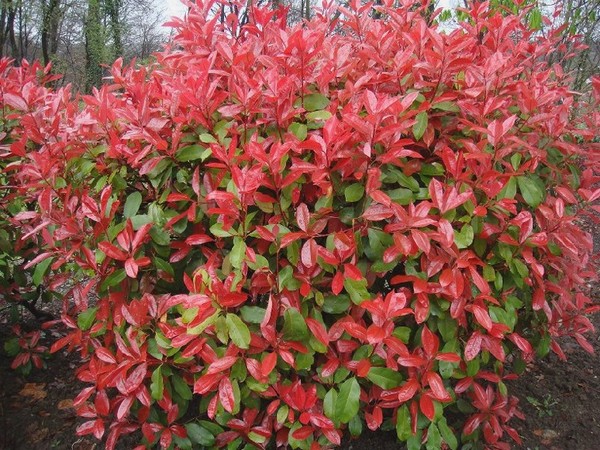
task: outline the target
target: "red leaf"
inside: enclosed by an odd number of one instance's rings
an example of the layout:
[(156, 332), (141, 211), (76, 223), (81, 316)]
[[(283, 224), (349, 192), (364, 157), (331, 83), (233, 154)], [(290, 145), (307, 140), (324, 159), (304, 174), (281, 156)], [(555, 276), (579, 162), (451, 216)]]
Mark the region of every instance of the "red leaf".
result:
[(114, 245), (108, 242), (104, 241), (99, 243), (98, 246), (102, 252), (106, 254), (109, 257), (116, 260), (123, 261), (127, 260), (128, 256), (124, 251), (118, 248)]
[(134, 258), (128, 258), (125, 262), (125, 270), (127, 274), (130, 278), (136, 278), (138, 273), (138, 266)]
[(431, 398), (427, 395), (421, 395), (419, 402), (419, 406), (422, 413), (431, 421), (433, 421), (435, 414), (435, 409), (434, 404)]
[(218, 372), (220, 373), (208, 374), (204, 375), (199, 378), (194, 384), (194, 393), (201, 394), (205, 394), (213, 390), (219, 382), (224, 375), (225, 374)]
[(332, 421), (328, 418), (321, 414), (315, 412), (311, 412), (310, 415), (310, 423), (316, 426), (321, 429), (333, 429), (334, 425)]
[(410, 379), (402, 386), (398, 390), (398, 400), (402, 403), (406, 402), (413, 398), (417, 392), (419, 388), (419, 383), (414, 379)]
[(379, 406), (375, 406), (372, 414), (365, 412), (365, 418), (368, 428), (372, 431), (376, 431), (381, 425), (383, 421), (383, 415), (382, 410)]
[(167, 449), (170, 447), (172, 440), (172, 434), (170, 430), (168, 429), (164, 429), (162, 433), (159, 441), (162, 449)]
[(235, 407), (235, 400), (232, 383), (228, 377), (221, 378), (219, 385), (219, 389), (218, 391), (219, 399), (222, 405), (227, 412), (232, 413)]
[(295, 439), (300, 440), (304, 440), (306, 439), (313, 434), (314, 430), (313, 427), (309, 426), (304, 426), (292, 432), (292, 437)]
[(448, 362), (457, 363), (461, 362), (461, 358), (458, 354), (454, 353), (450, 353), (448, 352), (446, 353), (438, 353), (435, 359), (442, 361)]
[(333, 429), (322, 429), (321, 431), (326, 438), (332, 443), (335, 445), (340, 446), (341, 444), (341, 433), (339, 430)]
[(332, 288), (332, 293), (336, 295), (340, 294), (344, 288), (344, 276), (342, 272), (338, 271), (335, 275), (332, 281), (331, 290)]
[(322, 324), (316, 320), (312, 318), (305, 318), (308, 327), (316, 339), (324, 345), (328, 346), (330, 341), (329, 336), (327, 332)]
[(296, 219), (298, 226), (302, 231), (307, 232), (309, 227), (310, 219), (310, 214), (307, 205), (303, 203), (298, 205), (296, 212)]
[(518, 334), (516, 333), (511, 333), (508, 337), (523, 353), (527, 354), (531, 354), (533, 351), (533, 349), (530, 343), (524, 338)]
[(428, 357), (432, 358), (436, 355), (439, 347), (439, 338), (433, 333), (429, 329), (426, 325), (422, 328), (421, 337), (424, 350)]
[(368, 327), (367, 332), (367, 340), (370, 344), (375, 345), (380, 343), (386, 338), (386, 333), (384, 329), (374, 324), (373, 324)]
[(110, 405), (108, 397), (105, 391), (101, 389), (96, 395), (94, 405), (99, 416), (107, 416), (110, 411)]
[(306, 237), (306, 234), (303, 232), (291, 232), (293, 233), (288, 233), (284, 235), (281, 239), (280, 248), (284, 248), (291, 244), (293, 242), (295, 242), (302, 238)]
[(120, 420), (127, 416), (129, 413), (132, 405), (135, 398), (134, 396), (126, 396), (128, 397), (124, 397), (120, 404), (116, 414), (117, 419)]
[(315, 266), (317, 262), (318, 246), (315, 240), (311, 238), (303, 244), (301, 251), (301, 258), (303, 265), (310, 269)]
[(366, 377), (368, 374), (371, 368), (371, 363), (369, 359), (364, 359), (360, 361), (356, 367), (356, 374), (360, 377)]
[(28, 111), (28, 106), (25, 100), (22, 96), (13, 93), (7, 92), (3, 92), (3, 99), (5, 104), (15, 109), (23, 111)]
[(418, 247), (424, 254), (429, 255), (431, 247), (429, 237), (423, 232), (417, 229), (411, 229), (411, 235), (414, 241)]
[(444, 402), (447, 401), (451, 401), (451, 397), (446, 390), (443, 382), (440, 376), (436, 373), (432, 372), (427, 372), (427, 381), (431, 389), (433, 396), (436, 400)]
[(482, 336), (478, 332), (474, 332), (469, 339), (465, 347), (464, 351), (465, 361), (470, 361), (474, 359), (479, 353), (481, 349), (482, 340)]
[(209, 236), (205, 234), (195, 234), (187, 237), (185, 241), (187, 245), (195, 246), (193, 245), (201, 245), (213, 241), (213, 239)]
[(106, 349), (102, 347), (99, 347), (94, 350), (95, 355), (101, 360), (104, 362), (111, 364), (115, 364), (116, 360), (113, 354), (111, 353)]
[(147, 367), (146, 362), (137, 366), (131, 373), (125, 382), (125, 387), (127, 390), (127, 392), (131, 392), (139, 387), (143, 381), (146, 376), (147, 372)]
[(390, 218), (394, 215), (393, 211), (389, 207), (379, 204), (371, 204), (367, 209), (362, 216), (366, 220), (375, 222)]
[(478, 323), (482, 326), (488, 331), (492, 330), (493, 323), (486, 309), (484, 307), (474, 304), (476, 305), (472, 305), (472, 311)]
[(213, 374), (217, 373), (224, 372), (234, 365), (237, 362), (238, 358), (237, 356), (226, 356), (212, 363), (207, 371), (207, 374)]
[(261, 372), (264, 377), (267, 377), (272, 372), (275, 367), (277, 363), (277, 353), (273, 352), (266, 355), (263, 359), (261, 363)]
[(475, 414), (469, 418), (465, 424), (463, 429), (463, 433), (468, 436), (469, 435), (473, 433), (479, 426), (485, 417), (483, 414)]

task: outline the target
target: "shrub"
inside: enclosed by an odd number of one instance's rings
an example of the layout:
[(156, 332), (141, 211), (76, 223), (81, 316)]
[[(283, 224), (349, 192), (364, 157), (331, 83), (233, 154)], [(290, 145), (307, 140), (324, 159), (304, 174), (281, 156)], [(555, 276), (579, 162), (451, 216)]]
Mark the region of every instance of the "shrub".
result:
[(590, 350), (584, 334), (593, 328), (586, 315), (597, 308), (588, 296), (590, 237), (575, 220), (596, 198), (598, 113), (568, 89), (568, 75), (546, 62), (555, 41), (530, 32), (519, 16), (501, 17), (477, 2), (457, 29), (444, 34), (426, 21), (423, 6), (408, 1), (398, 9), (383, 5), (374, 19), (371, 4), (339, 8), (339, 19), (328, 9), (308, 22), (288, 28), (284, 12), (253, 7), (244, 27), (231, 13), (222, 24), (210, 11), (215, 2), (200, 2), (185, 20), (175, 20), (176, 40), (148, 66), (112, 66), (114, 83), (72, 101), (68, 90), (48, 91), (35, 80), (33, 68), (3, 69), (4, 106), (21, 117), (10, 133), (11, 180), (29, 200), (27, 211), (14, 218), (38, 244), (38, 255), (30, 261), (56, 288), (70, 272), (87, 278), (66, 293), (61, 320), (69, 331), (51, 349), (78, 349), (84, 358), (77, 377), (89, 384), (73, 402), (85, 420), (77, 432), (106, 438), (110, 450), (121, 435), (142, 429), (144, 444), (163, 448), (224, 447), (264, 448), (270, 442), (308, 450), (340, 444), (344, 428), (356, 436), (364, 429), (394, 428), (410, 448), (481, 448), (509, 448), (504, 435), (520, 440), (507, 421), (519, 412), (503, 381), (515, 377), (525, 362), (552, 350), (564, 357), (554, 338), (569, 334)]

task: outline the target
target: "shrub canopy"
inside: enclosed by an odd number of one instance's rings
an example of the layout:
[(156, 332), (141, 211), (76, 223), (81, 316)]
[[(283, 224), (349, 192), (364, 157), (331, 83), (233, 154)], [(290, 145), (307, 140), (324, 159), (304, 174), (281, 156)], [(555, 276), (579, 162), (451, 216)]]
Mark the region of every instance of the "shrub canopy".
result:
[[(491, 448), (510, 448), (504, 437), (520, 438), (507, 421), (519, 412), (503, 381), (515, 376), (527, 361), (553, 350), (564, 357), (555, 337), (570, 334), (588, 349), (584, 334), (593, 328), (585, 315), (595, 309), (588, 295), (592, 240), (575, 219), (597, 198), (599, 112), (569, 89), (569, 75), (545, 62), (554, 49), (555, 36), (543, 37), (528, 29), (521, 16), (490, 13), (487, 3), (476, 3), (453, 31), (440, 32), (421, 4), (407, 1), (395, 8), (388, 2), (325, 9), (308, 22), (287, 27), (284, 11), (252, 6), (249, 23), (241, 27), (235, 16), (208, 13), (217, 3), (203, 0), (183, 19), (174, 19), (175, 39), (149, 66), (113, 64), (111, 84), (74, 99), (68, 87), (54, 91), (45, 86), (48, 70), (36, 64), (16, 68), (2, 60), (0, 86), (3, 101), (2, 176), (13, 189), (2, 198), (5, 230), (26, 256), (26, 267), (53, 291), (77, 275), (82, 281), (68, 288), (61, 317), (68, 333), (52, 347), (76, 349), (85, 357), (76, 376), (89, 384), (73, 403), (85, 421), (77, 432), (106, 438), (110, 450), (121, 435), (142, 429), (145, 445), (156, 443), (162, 448), (223, 447), (264, 448), (270, 442), (308, 450), (340, 444), (344, 428), (357, 436), (363, 429), (394, 428), (410, 448), (478, 448), (482, 440)], [(600, 83), (593, 80), (597, 100)]]

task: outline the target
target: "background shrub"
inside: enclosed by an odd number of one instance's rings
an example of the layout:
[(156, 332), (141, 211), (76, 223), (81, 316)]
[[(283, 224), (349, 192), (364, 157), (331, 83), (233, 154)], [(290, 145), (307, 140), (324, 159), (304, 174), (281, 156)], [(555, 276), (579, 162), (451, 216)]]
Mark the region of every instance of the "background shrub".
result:
[(150, 66), (112, 66), (113, 84), (73, 100), (68, 90), (45, 90), (39, 67), (10, 68), (5, 61), (1, 85), (6, 117), (15, 117), (5, 138), (3, 174), (23, 199), (23, 210), (9, 217), (38, 253), (27, 261), (55, 289), (71, 275), (84, 280), (67, 289), (61, 319), (68, 331), (51, 349), (76, 349), (85, 357), (76, 375), (88, 385), (74, 401), (79, 414), (86, 419), (77, 432), (106, 438), (109, 450), (120, 436), (142, 428), (145, 446), (263, 448), (270, 442), (308, 450), (340, 444), (343, 429), (357, 436), (363, 429), (394, 428), (410, 448), (480, 448), (509, 448), (504, 435), (520, 440), (507, 421), (519, 412), (503, 381), (521, 371), (525, 362), (553, 350), (564, 357), (554, 338), (570, 334), (588, 349), (584, 334), (593, 328), (586, 315), (596, 308), (587, 294), (592, 239), (575, 220), (596, 198), (598, 112), (568, 89), (568, 75), (545, 61), (555, 42), (529, 31), (521, 16), (490, 14), (485, 3), (477, 3), (457, 29), (444, 33), (429, 25), (421, 5), (410, 2), (397, 9), (382, 5), (374, 19), (371, 4), (340, 8), (337, 20), (330, 9), (301, 25), (287, 27), (284, 12), (254, 7), (248, 24), (241, 27), (233, 13), (223, 22), (209, 12), (214, 2), (200, 2), (185, 20), (175, 20), (176, 39)]

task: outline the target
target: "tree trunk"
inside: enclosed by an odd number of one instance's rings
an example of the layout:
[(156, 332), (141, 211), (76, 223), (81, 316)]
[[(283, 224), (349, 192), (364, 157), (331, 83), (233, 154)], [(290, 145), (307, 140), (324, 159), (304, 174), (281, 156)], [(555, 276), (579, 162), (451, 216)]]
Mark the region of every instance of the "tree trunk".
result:
[(86, 74), (85, 87), (87, 92), (90, 92), (92, 88), (100, 86), (102, 81), (102, 67), (105, 42), (103, 38), (103, 32), (101, 18), (100, 6), (98, 0), (88, 0), (88, 9), (85, 24), (85, 39), (86, 61)]
[(41, 35), (42, 55), (44, 64), (50, 63), (56, 54), (58, 49), (59, 35), (59, 28), (61, 19), (60, 0), (42, 0), (42, 24)]
[(121, 32), (120, 13), (121, 0), (105, 0), (105, 5), (109, 20), (112, 33), (113, 44), (114, 50), (114, 57), (117, 58), (123, 55), (123, 49)]

